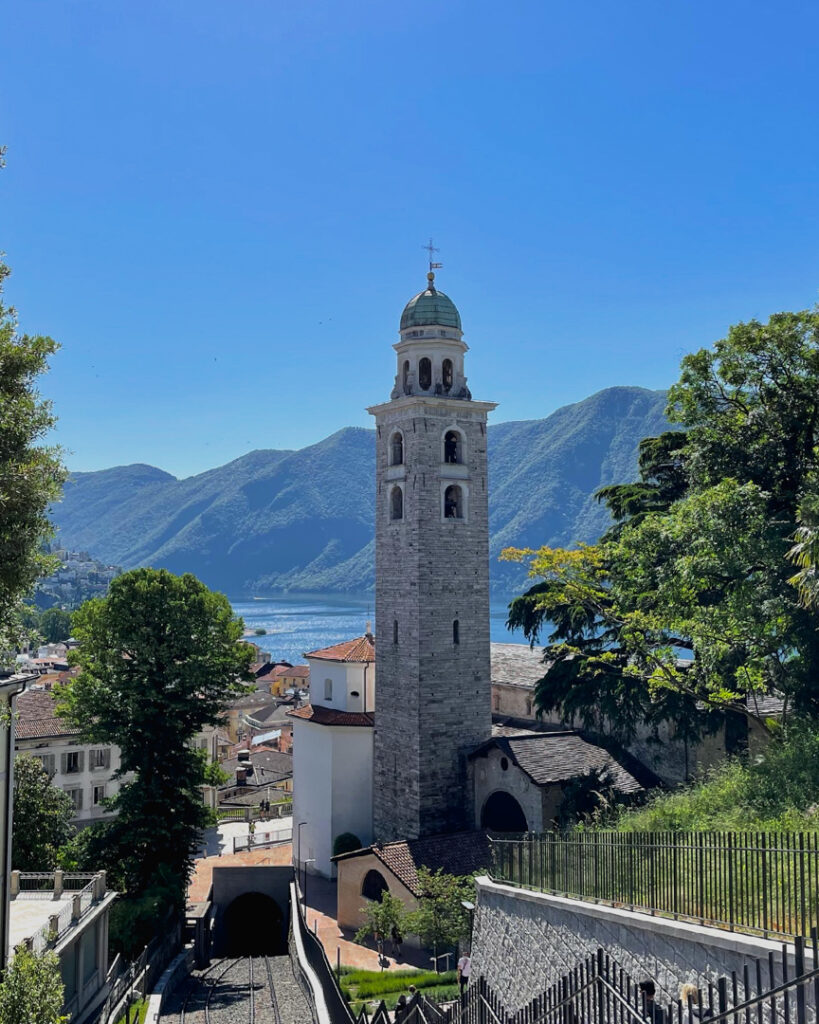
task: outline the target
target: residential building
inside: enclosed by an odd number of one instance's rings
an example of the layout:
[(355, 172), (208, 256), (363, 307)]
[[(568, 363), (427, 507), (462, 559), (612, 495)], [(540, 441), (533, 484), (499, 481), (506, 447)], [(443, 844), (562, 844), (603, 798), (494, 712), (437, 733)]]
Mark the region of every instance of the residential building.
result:
[(71, 1024), (83, 1024), (94, 1019), (107, 994), (109, 913), (117, 894), (107, 890), (105, 872), (93, 874), (70, 874), (61, 872), (29, 874), (13, 871), (10, 880), (10, 927), (7, 948), (10, 957), (19, 945), (24, 944), (38, 953), (51, 949), (58, 956), (65, 991), (63, 1013), (70, 1016)]
[(10, 876), (11, 868), (11, 830), (13, 810), (13, 783), (14, 727), (16, 715), (16, 703), (18, 696), (33, 677), (29, 675), (0, 672), (0, 974), (5, 969), (10, 936), (9, 919)]
[(109, 813), (104, 806), (104, 800), (115, 795), (122, 783), (115, 775), (121, 764), (120, 749), (112, 744), (88, 743), (79, 739), (79, 730), (67, 723), (57, 715), (55, 698), (52, 692), (37, 688), (29, 688), (17, 698), (17, 716), (15, 732), (15, 752), (38, 757), (51, 777), (51, 783), (70, 795), (74, 809), (74, 825), (83, 826), (103, 818)]

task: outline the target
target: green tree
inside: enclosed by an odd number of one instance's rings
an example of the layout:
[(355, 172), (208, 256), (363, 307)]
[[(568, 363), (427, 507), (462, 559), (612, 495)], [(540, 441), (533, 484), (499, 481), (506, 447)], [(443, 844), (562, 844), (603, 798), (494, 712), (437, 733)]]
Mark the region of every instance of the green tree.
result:
[(74, 615), (74, 633), (81, 646), (70, 656), (81, 672), (59, 690), (60, 713), (79, 728), (87, 741), (117, 744), (122, 754), (121, 774), (134, 773), (134, 779), (123, 784), (109, 805), (118, 815), (97, 832), (92, 848), (131, 898), (137, 900), (157, 891), (171, 895), (171, 902), (181, 908), (192, 858), (209, 818), (201, 796), (207, 763), (191, 743), (202, 726), (217, 723), (231, 697), (246, 690), (241, 680), (250, 679), (251, 646), (240, 642), (243, 630), (224, 595), (213, 593), (192, 575), (176, 576), (164, 570), (137, 569), (115, 578), (106, 597), (89, 600)]
[(49, 776), (39, 759), (28, 755), (17, 755), (14, 763), (12, 849), (12, 867), (22, 871), (51, 871), (57, 866), (59, 850), (71, 840), (75, 830), (71, 825), (73, 806), (69, 795), (51, 785)]
[(62, 1024), (70, 1019), (60, 1013), (64, 998), (64, 988), (61, 976), (59, 959), (52, 950), (38, 955), (20, 945), (16, 950), (0, 984), (0, 1024)]
[(52, 607), (42, 612), (39, 622), (39, 629), (48, 643), (59, 643), (65, 641), (71, 636), (72, 622), (72, 616), (70, 612), (56, 607)]
[(3, 285), (10, 272), (7, 264), (0, 262), (0, 658), (15, 647), (19, 636), (20, 621), (17, 609), (21, 598), (31, 590), (37, 578), (49, 570), (54, 562), (44, 552), (44, 543), (53, 532), (47, 514), (50, 503), (59, 496), (65, 474), (58, 449), (40, 443), (55, 422), (50, 403), (41, 399), (36, 389), (36, 379), (48, 369), (48, 359), (58, 347), (49, 337), (20, 334), (15, 310), (3, 302)]
[[(776, 692), (797, 712), (819, 714), (819, 632), (814, 611), (800, 603), (788, 555), (805, 512), (819, 470), (819, 311), (773, 315), (767, 323), (738, 324), (715, 346), (684, 357), (680, 381), (670, 390), (668, 414), (683, 430), (642, 443), (639, 483), (605, 488), (601, 493), (617, 522), (597, 546), (575, 550), (508, 551), (507, 558), (528, 561), (536, 583), (510, 606), (510, 624), (521, 626), (532, 643), (551, 622), (544, 660), (555, 663), (535, 693), (539, 709), (575, 712), (587, 726), (605, 719), (626, 736), (639, 723), (671, 717), (681, 731), (695, 733), (714, 724), (708, 709), (731, 710), (771, 727), (754, 700), (760, 694)], [(797, 539), (805, 546), (793, 556), (810, 558), (807, 534)]]
[(365, 924), (356, 932), (355, 941), (360, 943), (365, 941), (369, 936), (379, 936), (384, 940), (390, 939), (394, 929), (403, 936), (407, 914), (401, 900), (386, 890), (381, 893), (380, 902), (368, 900), (361, 911), (366, 917)]
[(468, 876), (456, 876), (445, 873), (439, 869), (434, 872), (423, 866), (418, 869), (421, 895), (418, 900), (418, 908), (407, 915), (405, 925), (407, 930), (418, 935), (424, 946), (433, 949), (436, 955), (439, 950), (450, 949), (469, 936), (470, 921), (468, 911), (462, 906), (462, 901), (474, 902), (475, 896), (474, 879)]
[(336, 836), (333, 845), (333, 856), (337, 856), (349, 852), (361, 849), (363, 845), (357, 835), (349, 832), (345, 832)]

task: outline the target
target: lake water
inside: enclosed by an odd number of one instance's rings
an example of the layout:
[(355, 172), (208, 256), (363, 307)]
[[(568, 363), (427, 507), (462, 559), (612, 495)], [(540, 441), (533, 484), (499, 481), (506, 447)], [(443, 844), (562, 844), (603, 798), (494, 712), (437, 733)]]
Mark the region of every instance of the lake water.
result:
[[(247, 630), (266, 629), (266, 635), (253, 639), (275, 659), (280, 659), (295, 663), (303, 662), (303, 652), (319, 649), (363, 634), (368, 620), (374, 621), (374, 600), (372, 596), (359, 597), (334, 594), (310, 595), (283, 595), (255, 600), (237, 599), (231, 601), (235, 613), (243, 618)], [(490, 640), (497, 642), (525, 642), (522, 634), (509, 632), (505, 626), (507, 608), (505, 604), (496, 604), (490, 608)]]

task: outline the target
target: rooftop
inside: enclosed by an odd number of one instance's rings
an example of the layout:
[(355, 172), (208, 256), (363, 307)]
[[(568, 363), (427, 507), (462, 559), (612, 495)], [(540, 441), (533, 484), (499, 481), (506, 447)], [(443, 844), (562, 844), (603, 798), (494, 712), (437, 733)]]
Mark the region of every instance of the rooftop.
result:
[(373, 635), (368, 633), (362, 636), (333, 645), (329, 647), (305, 653), (304, 657), (322, 660), (341, 662), (355, 662), (359, 663), (374, 662), (375, 658), (375, 641)]
[(487, 867), (491, 861), (488, 835), (482, 831), (468, 831), (375, 845), (331, 858), (335, 861), (372, 854), (386, 866), (406, 887), (415, 896), (421, 895), (417, 868), (424, 866), (432, 870), (442, 869), (445, 873), (457, 875), (468, 875)]
[(321, 706), (314, 706), (307, 704), (299, 708), (288, 712), (289, 717), (310, 721), (320, 725), (337, 726), (372, 727), (374, 723), (374, 712), (350, 712), (332, 709)]
[(519, 729), (512, 735), (495, 736), (481, 745), (469, 757), (474, 758), (485, 755), (493, 747), (499, 749), (537, 785), (542, 786), (583, 776), (592, 771), (604, 772), (616, 790), (622, 793), (634, 793), (644, 789), (637, 778), (606, 749), (588, 741), (574, 731), (526, 731)]
[(491, 671), (491, 682), (530, 687), (534, 687), (545, 675), (550, 665), (544, 664), (542, 648), (531, 649), (528, 644), (502, 643), (490, 643)]
[(439, 326), (456, 328), (459, 332), (462, 328), (460, 315), (453, 301), (445, 294), (434, 287), (433, 277), (425, 290), (415, 295), (406, 305), (402, 313), (400, 324), (400, 330), (414, 327), (427, 326)]
[(16, 706), (18, 716), (15, 725), (15, 738), (19, 740), (26, 739), (52, 738), (78, 735), (80, 730), (71, 726), (56, 714), (56, 699), (51, 691), (31, 689), (25, 691), (18, 696)]
[(39, 952), (58, 943), (71, 928), (77, 926), (94, 909), (104, 902), (113, 900), (117, 894), (107, 892), (104, 873), (92, 874), (64, 874), (60, 885), (54, 873), (26, 873), (14, 871), (11, 875), (11, 892), (9, 922), (9, 952), (26, 940), (31, 940), (34, 951)]

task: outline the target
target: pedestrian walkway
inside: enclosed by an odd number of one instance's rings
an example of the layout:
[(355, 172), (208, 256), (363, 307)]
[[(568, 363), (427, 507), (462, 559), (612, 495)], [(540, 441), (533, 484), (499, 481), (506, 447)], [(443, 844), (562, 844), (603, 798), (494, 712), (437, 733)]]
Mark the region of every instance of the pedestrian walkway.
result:
[[(204, 833), (202, 846), (196, 854), (197, 858), (216, 856), (233, 852), (233, 837), (244, 837), (249, 835), (250, 829), (250, 823), (242, 821), (228, 821), (207, 829)], [(292, 827), (292, 817), (286, 817), (262, 820), (255, 822), (255, 833), (278, 832), (290, 834)]]
[[(340, 956), (340, 965), (375, 971), (384, 970), (398, 970), (416, 967), (426, 969), (430, 966), (421, 951), (404, 946), (403, 955), (400, 961), (385, 955), (380, 961), (375, 948), (358, 944), (353, 941), (354, 933), (349, 929), (341, 929), (336, 919), (336, 883), (316, 876), (310, 875), (307, 884), (307, 898), (306, 919), (310, 930), (315, 932), (322, 943), (329, 961), (335, 967)], [(386, 951), (390, 951), (390, 943), (386, 942)]]

